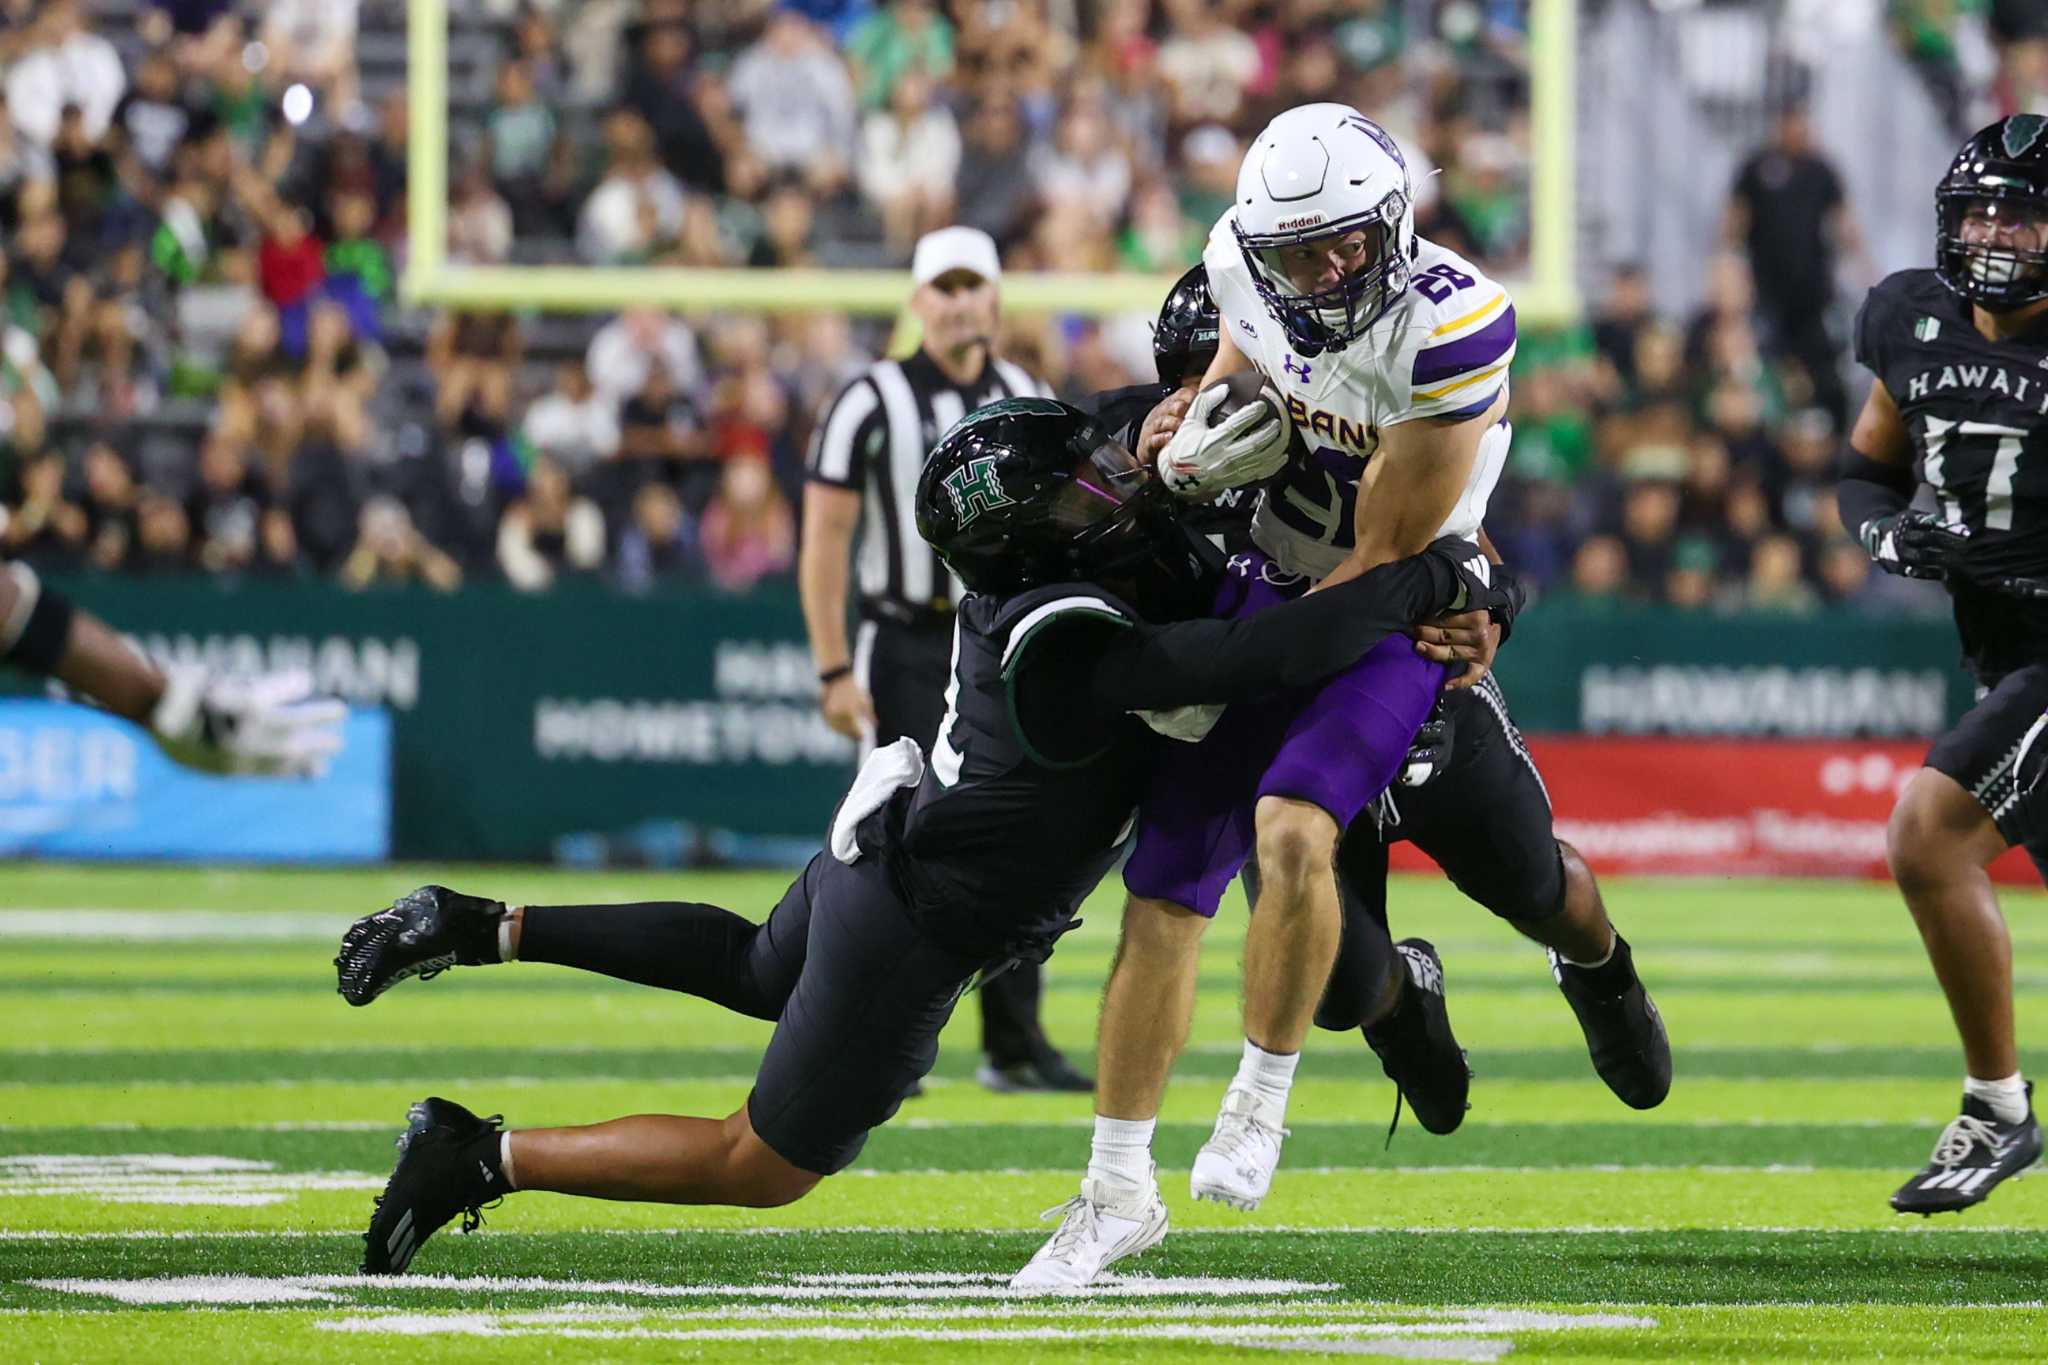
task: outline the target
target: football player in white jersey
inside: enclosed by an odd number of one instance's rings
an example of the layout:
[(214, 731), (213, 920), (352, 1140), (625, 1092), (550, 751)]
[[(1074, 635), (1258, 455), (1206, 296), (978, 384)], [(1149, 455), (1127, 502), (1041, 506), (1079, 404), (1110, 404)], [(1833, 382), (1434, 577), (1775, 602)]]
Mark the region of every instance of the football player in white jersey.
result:
[[(1515, 312), (1506, 291), (1454, 253), (1416, 238), (1407, 165), (1392, 137), (1349, 106), (1318, 103), (1282, 113), (1255, 141), (1241, 168), (1234, 204), (1213, 229), (1204, 259), (1223, 322), (1218, 352), (1187, 415), (1158, 457), (1167, 486), (1191, 498), (1264, 481), (1252, 533), (1258, 553), (1237, 556), (1215, 611), (1238, 616), (1351, 577), (1450, 534), (1475, 539), (1508, 448), (1507, 371), (1515, 350)], [(1165, 1221), (1149, 1146), (1166, 1078), (1191, 1021), (1199, 937), (1228, 883), (1255, 850), (1262, 880), (1245, 950), (1244, 1058), (1191, 1175), (1191, 1194), (1250, 1210), (1265, 1196), (1277, 1166), (1292, 1072), (1336, 954), (1341, 916), (1333, 864), (1341, 832), (1389, 786), (1445, 680), (1448, 649), (1395, 639), (1317, 690), (1266, 706), (1227, 710), (1200, 743), (1173, 747), (1141, 810), (1120, 947), (1101, 1011), (1096, 1129), (1088, 1172), (1058, 1231), (1012, 1282), (1020, 1289), (1074, 1289), (1163, 1236)], [(1463, 1118), (1469, 1076), (1443, 1006), (1441, 963), (1425, 941), (1387, 942), (1380, 932), (1381, 988), (1365, 1034), (1425, 1127), (1447, 1133)], [(1271, 402), (1249, 404), (1212, 425), (1224, 378), (1256, 366)], [(1445, 630), (1458, 658), (1488, 662), (1498, 638), (1474, 621)], [(1581, 948), (1591, 962), (1614, 950), (1611, 937)]]

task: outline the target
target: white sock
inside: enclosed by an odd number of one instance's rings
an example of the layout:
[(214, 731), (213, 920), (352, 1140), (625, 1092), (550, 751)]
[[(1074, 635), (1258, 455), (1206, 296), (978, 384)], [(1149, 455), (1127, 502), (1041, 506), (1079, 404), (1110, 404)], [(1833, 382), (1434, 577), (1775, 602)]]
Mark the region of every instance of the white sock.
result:
[(519, 1187), (515, 1176), (511, 1143), (512, 1134), (508, 1132), (501, 1135), (501, 1171), (507, 1188), (516, 1191)]
[(1965, 1096), (1982, 1101), (2001, 1122), (2011, 1124), (2024, 1120), (2029, 1110), (2029, 1105), (2022, 1073), (2016, 1072), (2007, 1077), (1991, 1081), (1967, 1076), (1965, 1083)]
[(518, 907), (505, 906), (498, 922), (497, 931), (497, 944), (500, 963), (517, 961), (517, 955), (513, 937), (513, 913)]
[(1282, 1119), (1300, 1054), (1298, 1052), (1285, 1054), (1270, 1052), (1246, 1039), (1240, 1065), (1232, 1084), (1236, 1088), (1248, 1089), (1260, 1099), (1278, 1108)]
[(1151, 1147), (1156, 1120), (1126, 1120), (1096, 1115), (1087, 1175), (1119, 1191), (1141, 1196), (1155, 1181)]

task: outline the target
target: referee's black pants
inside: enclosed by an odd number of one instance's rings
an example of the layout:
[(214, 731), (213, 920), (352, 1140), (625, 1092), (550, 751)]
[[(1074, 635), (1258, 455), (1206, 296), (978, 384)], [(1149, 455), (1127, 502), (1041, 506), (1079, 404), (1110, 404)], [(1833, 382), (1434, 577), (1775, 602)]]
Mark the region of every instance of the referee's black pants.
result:
[[(949, 617), (943, 623), (907, 624), (889, 620), (863, 620), (857, 635), (854, 660), (856, 679), (872, 698), (876, 715), (876, 744), (885, 745), (904, 735), (915, 739), (929, 756), (940, 728), (951, 670), (952, 630)], [(1042, 976), (1040, 964), (1024, 961), (984, 983), (978, 992), (982, 1022), (982, 1047), (991, 1065), (1001, 1068), (1042, 1060), (1054, 1053), (1040, 1023)]]

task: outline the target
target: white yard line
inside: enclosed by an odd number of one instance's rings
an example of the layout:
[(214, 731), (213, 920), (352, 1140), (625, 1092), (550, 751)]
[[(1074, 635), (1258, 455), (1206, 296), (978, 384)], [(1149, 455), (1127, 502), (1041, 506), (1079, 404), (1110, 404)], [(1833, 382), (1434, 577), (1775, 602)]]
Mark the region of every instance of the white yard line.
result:
[(193, 909), (142, 911), (111, 909), (16, 909), (0, 910), (0, 939), (37, 939), (124, 942), (164, 942), (336, 941), (354, 918), (346, 914), (329, 912), (229, 912)]
[[(1817, 1233), (1945, 1238), (1975, 1236), (1986, 1233), (2041, 1233), (2035, 1224), (1912, 1224), (1893, 1222), (1861, 1227), (1812, 1224), (1682, 1230), (1660, 1225), (1572, 1225), (1541, 1227), (1481, 1225), (1418, 1226), (1337, 1224), (1316, 1226), (1280, 1224), (1251, 1227), (1174, 1228), (1175, 1240), (1202, 1237), (1255, 1237), (1272, 1235), (1547, 1236), (1592, 1236), (1712, 1232), (1739, 1235), (1808, 1235)], [(959, 1228), (919, 1228), (871, 1226), (696, 1228), (628, 1228), (606, 1227), (523, 1229), (492, 1225), (491, 1239), (563, 1236), (642, 1237), (811, 1237), (858, 1235), (898, 1238), (929, 1236), (997, 1237), (1041, 1232), (1035, 1224), (1003, 1227)], [(323, 1229), (140, 1229), (73, 1231), (0, 1229), (0, 1242), (72, 1242), (224, 1239), (228, 1240), (342, 1238), (360, 1240), (361, 1226), (349, 1225)]]

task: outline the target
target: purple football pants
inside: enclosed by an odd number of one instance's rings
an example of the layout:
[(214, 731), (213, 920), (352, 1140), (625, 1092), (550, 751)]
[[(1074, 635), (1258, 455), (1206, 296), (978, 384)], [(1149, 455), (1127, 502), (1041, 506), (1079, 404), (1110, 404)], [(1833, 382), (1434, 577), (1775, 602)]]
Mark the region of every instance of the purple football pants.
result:
[[(1445, 680), (1444, 666), (1419, 656), (1409, 638), (1399, 634), (1381, 642), (1347, 670), (1311, 687), (1229, 706), (1211, 733), (1198, 744), (1169, 743), (1139, 809), (1136, 841), (1123, 876), (1132, 895), (1172, 902), (1209, 917), (1255, 847), (1255, 808), (1260, 797), (1273, 796), (1305, 802), (1327, 811), (1341, 831), (1390, 785)], [(1282, 573), (1261, 553), (1234, 557), (1211, 614), (1228, 620), (1299, 598), (1311, 586), (1307, 580)]]

